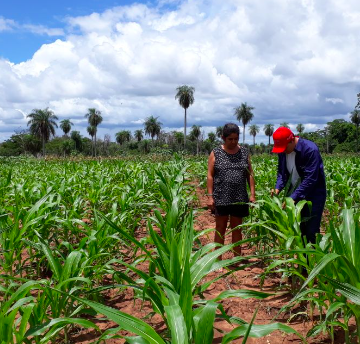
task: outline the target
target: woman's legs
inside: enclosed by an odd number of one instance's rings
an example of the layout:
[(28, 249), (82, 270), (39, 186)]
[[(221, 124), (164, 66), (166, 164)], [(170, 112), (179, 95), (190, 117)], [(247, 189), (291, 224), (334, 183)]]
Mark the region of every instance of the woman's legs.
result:
[[(214, 242), (219, 244), (224, 245), (225, 233), (227, 225), (228, 219), (228, 215), (222, 216), (217, 215), (216, 217), (215, 215), (216, 229), (214, 238)], [(220, 255), (218, 259), (220, 260), (223, 258)]]
[[(243, 229), (239, 228), (232, 231), (232, 243), (234, 244), (242, 240), (242, 230)], [(240, 217), (230, 216), (230, 229), (236, 228), (242, 224), (242, 218)], [(241, 245), (234, 247), (234, 252), (235, 256), (241, 256)]]

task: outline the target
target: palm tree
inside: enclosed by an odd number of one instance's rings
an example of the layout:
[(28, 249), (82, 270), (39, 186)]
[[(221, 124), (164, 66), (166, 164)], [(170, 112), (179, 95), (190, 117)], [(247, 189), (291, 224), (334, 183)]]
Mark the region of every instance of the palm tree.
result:
[(358, 131), (360, 123), (360, 110), (356, 109), (355, 110), (351, 112), (351, 121), (356, 127), (356, 135), (357, 149), (357, 153), (359, 149), (358, 135)]
[(157, 117), (151, 116), (145, 119), (147, 120), (144, 123), (145, 130), (145, 134), (150, 135), (152, 140), (152, 142), (154, 137), (159, 135), (161, 130), (161, 127), (162, 123), (157, 120), (159, 118)]
[(246, 102), (244, 103), (242, 103), (239, 107), (235, 108), (234, 107), (235, 112), (234, 114), (236, 118), (239, 122), (241, 121), (243, 125), (243, 145), (245, 142), (245, 126), (252, 120), (254, 116), (252, 112), (253, 109), (254, 111), (254, 107), (248, 106)]
[(55, 135), (55, 127), (58, 128), (56, 121), (59, 118), (48, 108), (44, 109), (36, 109), (32, 110), (32, 113), (28, 114), (26, 118), (30, 118), (27, 125), (30, 126), (30, 130), (31, 134), (41, 139), (42, 140), (43, 156), (45, 156), (45, 142), (49, 141), (50, 137)]
[(304, 132), (305, 128), (303, 124), (299, 123), (296, 127), (297, 132), (298, 130), (299, 135), (300, 135)]
[(250, 135), (254, 136), (253, 137), (253, 142), (255, 148), (255, 136), (259, 133), (260, 129), (256, 124), (254, 124), (249, 127), (249, 131)]
[(269, 147), (270, 145), (270, 137), (273, 135), (274, 131), (274, 125), (272, 124), (265, 124), (263, 129), (265, 134), (265, 135), (269, 137)]
[(71, 134), (71, 139), (74, 141), (75, 145), (75, 150), (81, 150), (82, 140), (81, 136), (79, 131), (72, 131)]
[(216, 127), (216, 135), (218, 138), (222, 138), (223, 126), (220, 126)]
[(186, 136), (187, 116), (187, 111), (188, 107), (194, 103), (194, 96), (195, 88), (191, 86), (184, 85), (183, 86), (179, 86), (176, 90), (177, 92), (174, 99), (178, 99), (179, 103), (179, 105), (183, 107), (185, 111), (184, 120), (184, 149), (186, 145)]
[(67, 135), (70, 131), (73, 124), (69, 119), (65, 119), (60, 122), (60, 127), (63, 131), (65, 136), (67, 136)]
[(214, 132), (210, 132), (209, 134), (208, 132), (208, 138), (211, 143), (214, 143), (216, 138), (216, 134)]
[(129, 142), (131, 139), (131, 132), (126, 130), (124, 130), (115, 134), (116, 140), (119, 144), (120, 145), (121, 145), (126, 142)]
[(94, 155), (94, 141), (93, 139), (95, 135), (96, 137), (97, 128), (95, 126), (91, 126), (91, 125), (87, 127), (87, 131), (90, 136), (91, 136), (92, 144), (92, 155)]
[(99, 126), (103, 120), (103, 118), (100, 111), (95, 109), (96, 108), (90, 108), (89, 107), (88, 112), (85, 116), (88, 120), (89, 125), (93, 127), (95, 127), (95, 131), (94, 136), (95, 137), (94, 142), (94, 155), (96, 158), (96, 137), (98, 124)]
[(140, 142), (143, 138), (143, 130), (139, 129), (140, 130), (136, 130), (134, 133), (134, 136), (137, 141)]
[(199, 138), (201, 134), (201, 126), (195, 125), (193, 125), (191, 130), (190, 135), (195, 141), (196, 139), (197, 147), (197, 156), (199, 153)]
[(284, 127), (289, 128), (289, 123), (287, 122), (282, 122), (281, 124), (280, 122), (280, 127)]

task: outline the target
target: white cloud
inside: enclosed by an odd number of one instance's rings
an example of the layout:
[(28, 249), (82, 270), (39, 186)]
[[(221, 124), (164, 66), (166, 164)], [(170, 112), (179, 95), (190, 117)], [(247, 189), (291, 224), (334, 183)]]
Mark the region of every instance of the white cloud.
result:
[(16, 27), (16, 23), (12, 20), (4, 18), (0, 16), (0, 32), (6, 31), (10, 31), (13, 30), (14, 27)]
[(339, 98), (326, 98), (325, 101), (328, 102), (332, 103), (333, 104), (341, 103), (341, 104), (345, 102), (341, 99)]
[[(143, 119), (151, 115), (158, 116), (166, 128), (180, 128), (183, 124), (183, 110), (174, 98), (177, 85), (188, 84), (196, 88), (194, 105), (188, 109), (188, 127), (196, 123), (206, 128), (213, 128), (227, 121), (235, 121), (232, 109), (243, 101), (255, 107), (253, 122), (262, 127), (266, 123), (290, 122), (294, 127), (301, 122), (309, 130), (323, 126), (327, 121), (344, 116), (353, 109), (360, 86), (360, 71), (357, 67), (360, 45), (359, 29), (360, 5), (356, 0), (345, 3), (338, 0), (330, 0), (325, 7), (322, 2), (308, 0), (300, 2), (247, 0), (241, 1), (231, 0), (224, 2), (219, 0), (177, 1), (160, 1), (156, 7), (149, 7), (143, 4), (116, 7), (86, 16), (68, 18), (64, 38), (41, 46), (30, 60), (17, 64), (0, 60), (0, 117), (5, 124), (2, 129), (8, 133), (10, 127), (27, 124), (18, 109), (26, 114), (34, 108), (51, 107), (60, 118), (71, 118), (76, 128), (86, 135), (86, 121), (84, 116), (88, 108), (95, 107), (102, 111), (104, 119), (100, 129), (100, 135), (126, 128), (134, 129), (142, 126)], [(30, 29), (39, 34), (60, 35), (60, 31), (37, 26)], [(0, 19), (0, 30), (15, 25)], [(178, 5), (176, 9), (166, 10), (168, 3)], [(261, 132), (256, 140), (268, 140)], [(20, 117), (8, 122), (15, 112)], [(246, 133), (248, 143), (253, 139)], [(0, 140), (6, 137), (0, 133)]]
[(64, 30), (60, 28), (49, 28), (42, 25), (36, 25), (26, 24), (22, 26), (24, 29), (32, 33), (41, 35), (54, 36), (63, 36), (64, 34)]

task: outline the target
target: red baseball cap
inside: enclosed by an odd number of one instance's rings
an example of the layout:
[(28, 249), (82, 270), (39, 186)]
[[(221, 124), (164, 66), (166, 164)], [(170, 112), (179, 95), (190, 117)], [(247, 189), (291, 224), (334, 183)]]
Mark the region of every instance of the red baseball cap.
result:
[(272, 150), (273, 153), (283, 153), (285, 150), (289, 142), (291, 142), (294, 137), (293, 133), (289, 128), (285, 127), (280, 127), (273, 133), (274, 146)]

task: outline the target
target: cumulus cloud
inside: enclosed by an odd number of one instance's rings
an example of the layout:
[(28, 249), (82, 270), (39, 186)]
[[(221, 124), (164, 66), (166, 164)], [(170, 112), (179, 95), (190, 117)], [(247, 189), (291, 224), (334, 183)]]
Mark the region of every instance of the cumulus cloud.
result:
[[(120, 130), (141, 128), (144, 118), (157, 115), (166, 128), (182, 128), (184, 111), (174, 98), (176, 87), (183, 84), (195, 86), (195, 103), (188, 109), (188, 125), (200, 124), (208, 132), (228, 121), (235, 121), (233, 108), (245, 102), (255, 107), (253, 122), (262, 128), (265, 123), (289, 122), (293, 126), (301, 122), (307, 130), (322, 127), (327, 121), (337, 118), (345, 118), (355, 105), (360, 82), (360, 71), (357, 67), (359, 52), (360, 3), (356, 0), (345, 2), (339, 0), (290, 2), (283, 0), (270, 0), (265, 2), (258, 0), (230, 1), (211, 0), (181, 1), (165, 0), (152, 7), (142, 4), (116, 7), (86, 16), (66, 18), (65, 36), (39, 48), (30, 60), (15, 64), (10, 61), (0, 60), (0, 117), (5, 124), (1, 130), (9, 132), (8, 120), (16, 112), (19, 116), (17, 124), (27, 126), (24, 117), (17, 109), (27, 113), (34, 108), (50, 107), (60, 118), (71, 118), (76, 128), (86, 135), (86, 121), (84, 116), (88, 108), (94, 107), (101, 110), (104, 118), (99, 134), (114, 133)], [(61, 35), (62, 31), (48, 31), (39, 25), (38, 33)], [(12, 26), (0, 20), (0, 28)], [(261, 132), (257, 140), (268, 140)], [(0, 141), (8, 135), (0, 132)], [(253, 140), (247, 133), (247, 139), (250, 144)]]

